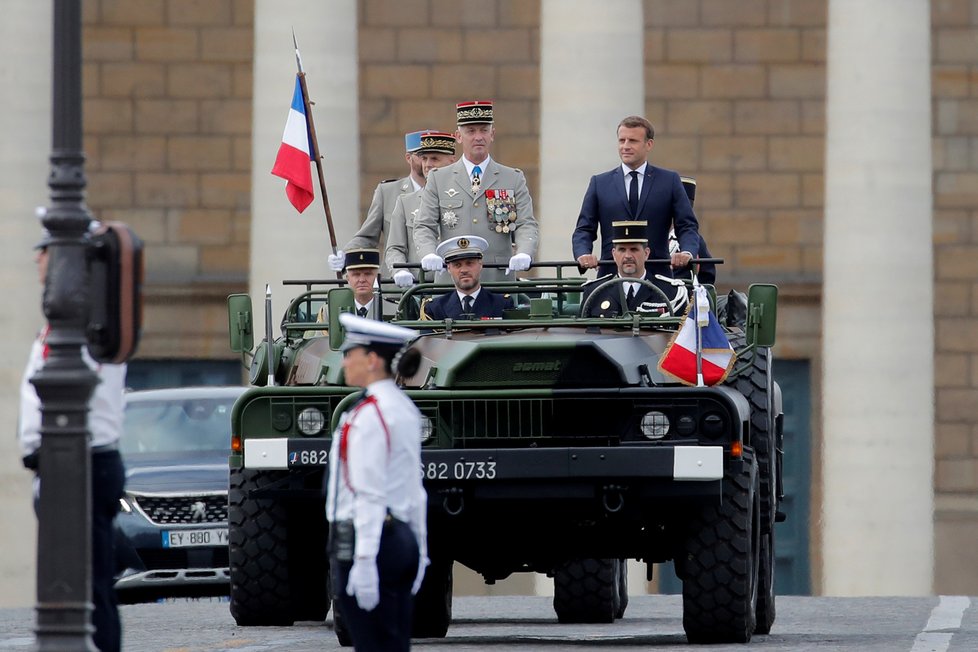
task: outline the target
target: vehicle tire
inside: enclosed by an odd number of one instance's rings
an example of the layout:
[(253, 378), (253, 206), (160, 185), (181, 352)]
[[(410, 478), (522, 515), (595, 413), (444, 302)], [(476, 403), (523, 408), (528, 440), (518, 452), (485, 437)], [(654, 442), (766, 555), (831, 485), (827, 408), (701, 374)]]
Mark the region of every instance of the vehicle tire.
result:
[(760, 535), (760, 544), (758, 579), (758, 591), (755, 633), (763, 635), (769, 634), (774, 623), (776, 615), (775, 594), (774, 588), (776, 559), (775, 554), (775, 528), (767, 534)]
[(342, 616), (341, 611), (336, 603), (334, 601), (333, 608), (333, 616), (334, 630), (339, 644), (343, 647), (351, 647), (354, 645), (349, 631)]
[(689, 642), (693, 644), (714, 643), (748, 643), (755, 628), (758, 593), (758, 580), (760, 543), (758, 479), (758, 469), (751, 450), (744, 451), (742, 464), (736, 464), (724, 476), (722, 502), (705, 507), (691, 525), (686, 542), (683, 563), (683, 624)]
[(559, 622), (568, 624), (591, 623), (612, 623), (620, 609), (620, 565), (617, 559), (583, 559), (572, 561), (557, 569), (554, 574), (554, 597), (553, 604)]
[[(780, 406), (775, 405), (775, 393), (773, 377), (773, 354), (769, 348), (757, 348), (754, 353), (750, 370), (740, 374), (735, 378), (724, 382), (746, 397), (751, 406), (750, 437), (744, 444), (753, 448), (759, 471), (759, 482), (761, 509), (761, 532), (767, 534), (774, 526), (778, 504), (777, 498), (779, 469), (777, 464), (776, 419)], [(731, 337), (731, 344), (736, 348), (744, 346), (746, 340), (742, 334)]]
[(619, 559), (618, 561), (618, 602), (614, 618), (619, 619), (623, 617), (628, 604), (627, 559)]
[(230, 612), (239, 626), (291, 625), (294, 621), (291, 611), (289, 578), (287, 520), (284, 506), (272, 500), (249, 498), (249, 492), (280, 480), (284, 472), (231, 469), (228, 500), (230, 582)]
[(453, 580), (453, 559), (432, 559), (426, 570), (422, 586), (415, 597), (412, 630), (412, 638), (445, 638), (452, 618)]

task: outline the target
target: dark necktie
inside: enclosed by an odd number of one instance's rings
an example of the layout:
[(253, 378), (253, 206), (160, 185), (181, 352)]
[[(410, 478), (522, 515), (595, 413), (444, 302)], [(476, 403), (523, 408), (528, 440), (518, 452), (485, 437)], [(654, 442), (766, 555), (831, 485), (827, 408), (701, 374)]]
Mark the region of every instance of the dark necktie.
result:
[(629, 308), (631, 308), (635, 297), (635, 292), (634, 288), (635, 288), (634, 284), (629, 283), (626, 298), (626, 302)]
[(357, 312), (358, 316), (366, 318), (368, 311), (366, 307), (361, 307), (356, 310), (358, 311)]
[(472, 190), (473, 194), (478, 194), (481, 184), (481, 167), (477, 165), (473, 167), (472, 174)]
[(471, 295), (467, 295), (463, 297), (463, 312), (467, 314), (472, 314), (472, 309), (473, 298)]
[(634, 170), (630, 172), (631, 179), (629, 189), (629, 209), (633, 218), (637, 217), (639, 200), (638, 171)]

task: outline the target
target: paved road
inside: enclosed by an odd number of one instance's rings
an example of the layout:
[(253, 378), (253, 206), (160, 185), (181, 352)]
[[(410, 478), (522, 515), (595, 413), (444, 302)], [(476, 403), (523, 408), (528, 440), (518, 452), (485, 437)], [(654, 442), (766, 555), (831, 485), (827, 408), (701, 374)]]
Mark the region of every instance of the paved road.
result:
[[(973, 652), (978, 649), (978, 599), (965, 597), (897, 598), (814, 598), (787, 596), (778, 598), (778, 617), (771, 635), (755, 637), (749, 648), (768, 651), (829, 650), (857, 650), (861, 652)], [(687, 646), (681, 624), (681, 599), (677, 596), (632, 596), (625, 618), (613, 625), (558, 625), (548, 597), (458, 597), (453, 605), (455, 619), (446, 639), (417, 640), (412, 649), (423, 651), (447, 650), (468, 652), (507, 649), (560, 651), (666, 649), (672, 652), (746, 649), (739, 645), (715, 646)], [(322, 623), (303, 623), (287, 628), (238, 628), (230, 617), (227, 603), (209, 601), (123, 606), (124, 650), (138, 652), (319, 652), (339, 649), (329, 621)], [(33, 648), (33, 609), (0, 610), (0, 651), (23, 652)]]

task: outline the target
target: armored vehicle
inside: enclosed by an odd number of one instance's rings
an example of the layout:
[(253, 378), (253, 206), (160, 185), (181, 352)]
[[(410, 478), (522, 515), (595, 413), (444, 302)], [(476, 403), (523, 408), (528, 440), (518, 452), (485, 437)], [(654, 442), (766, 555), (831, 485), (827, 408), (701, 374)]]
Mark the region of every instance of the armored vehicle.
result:
[[(483, 285), (518, 299), (502, 319), (433, 322), (407, 319), (423, 296), (451, 291), (451, 286), (422, 283), (402, 292), (382, 282), (382, 300), (398, 304), (396, 322), (418, 330), (423, 362), (415, 376), (398, 379), (424, 416), (422, 464), (429, 501), (429, 567), (415, 606), (415, 636), (444, 637), (451, 622), (452, 564), (459, 561), (491, 583), (518, 572), (542, 573), (554, 578), (554, 610), (560, 623), (612, 622), (624, 614), (628, 601), (626, 559), (645, 561), (651, 578), (653, 564), (672, 560), (683, 585), (683, 626), (690, 642), (748, 642), (753, 634), (768, 634), (775, 619), (774, 532), (781, 496), (782, 409), (780, 391), (772, 376), (778, 290), (773, 285), (751, 285), (741, 325), (722, 325), (737, 356), (727, 378), (714, 386), (690, 386), (659, 370), (660, 359), (683, 322), (683, 314), (634, 312), (611, 318), (580, 318), (580, 279), (563, 275), (570, 263), (544, 263), (551, 277)], [(344, 383), (339, 347), (344, 335), (337, 316), (353, 307), (351, 290), (308, 280), (286, 310), (279, 337), (259, 344), (251, 362), (253, 388), (241, 396), (233, 409), (229, 505), (231, 612), (239, 625), (277, 625), (326, 617), (329, 607), (322, 486), (332, 430), (356, 397)], [(246, 295), (229, 297), (230, 342), (234, 351), (249, 352), (253, 346), (251, 301)], [(336, 627), (341, 642), (348, 642), (341, 620)]]

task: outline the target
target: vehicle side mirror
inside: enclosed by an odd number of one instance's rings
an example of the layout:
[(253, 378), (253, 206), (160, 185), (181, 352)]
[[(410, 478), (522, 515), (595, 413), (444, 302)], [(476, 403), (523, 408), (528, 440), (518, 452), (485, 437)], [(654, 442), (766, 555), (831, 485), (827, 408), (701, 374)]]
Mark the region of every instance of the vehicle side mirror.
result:
[(747, 343), (760, 347), (772, 347), (775, 342), (777, 319), (777, 300), (778, 290), (777, 286), (769, 284), (752, 284), (748, 291), (748, 301), (747, 320), (745, 328)]
[(334, 350), (339, 350), (345, 338), (345, 330), (342, 326), (339, 320), (339, 315), (343, 312), (354, 312), (354, 298), (353, 291), (349, 288), (344, 287), (329, 289), (327, 296), (327, 301), (329, 316), (329, 336), (330, 348)]
[(117, 364), (125, 362), (134, 355), (141, 335), (142, 311), (143, 243), (128, 226), (120, 222), (109, 222), (103, 224), (90, 238), (87, 258), (89, 269), (90, 289), (90, 309), (86, 332), (89, 353), (99, 362)]
[(250, 352), (254, 346), (254, 335), (252, 306), (250, 295), (245, 294), (233, 294), (228, 296), (227, 301), (230, 348), (234, 353)]

